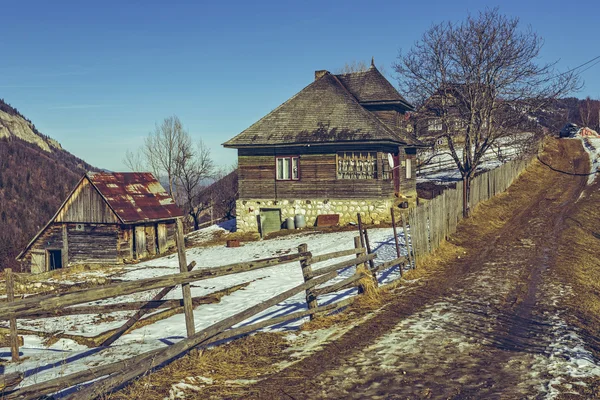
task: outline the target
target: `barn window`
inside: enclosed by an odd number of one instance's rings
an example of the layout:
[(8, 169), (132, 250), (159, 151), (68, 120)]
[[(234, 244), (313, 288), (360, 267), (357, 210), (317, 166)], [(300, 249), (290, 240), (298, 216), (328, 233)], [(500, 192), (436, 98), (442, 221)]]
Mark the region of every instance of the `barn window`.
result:
[(337, 179), (377, 179), (377, 156), (375, 152), (345, 152), (337, 154)]
[(276, 157), (276, 180), (299, 180), (299, 157), (295, 156), (291, 157)]

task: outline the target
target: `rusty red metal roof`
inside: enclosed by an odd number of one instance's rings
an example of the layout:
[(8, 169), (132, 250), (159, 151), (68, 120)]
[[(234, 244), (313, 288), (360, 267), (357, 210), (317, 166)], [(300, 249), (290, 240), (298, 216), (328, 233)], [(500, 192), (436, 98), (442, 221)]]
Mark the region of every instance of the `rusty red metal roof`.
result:
[(183, 216), (181, 209), (175, 204), (173, 199), (151, 173), (124, 173), (90, 172), (86, 175), (119, 218), (125, 223), (133, 223), (142, 221), (171, 219)]

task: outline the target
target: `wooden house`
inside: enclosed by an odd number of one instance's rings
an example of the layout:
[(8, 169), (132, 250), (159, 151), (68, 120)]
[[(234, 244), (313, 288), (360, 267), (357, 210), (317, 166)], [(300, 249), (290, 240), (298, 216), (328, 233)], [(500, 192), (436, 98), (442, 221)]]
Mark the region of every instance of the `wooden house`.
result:
[(53, 217), (39, 232), (16, 259), (24, 264), (24, 269), (34, 273), (38, 273), (78, 264), (106, 263), (115, 264), (141, 259), (151, 255), (160, 254), (175, 246), (176, 228), (176, 218), (181, 217), (183, 213), (151, 173), (96, 173), (90, 172), (84, 175)]
[[(239, 197), (236, 207), (238, 231), (260, 231), (264, 234), (278, 229), (287, 218), (302, 215), (309, 225), (314, 224), (318, 216), (324, 214), (338, 214), (342, 224), (355, 221), (357, 212), (361, 212), (367, 222), (378, 223), (389, 218), (389, 210), (396, 202), (416, 202), (416, 182), (414, 168), (416, 149), (423, 146), (405, 127), (405, 113), (413, 108), (372, 64), (368, 71), (336, 75), (326, 71), (316, 71), (314, 81), (280, 106), (244, 131), (223, 145), (238, 150)], [(387, 161), (393, 157), (393, 166)]]

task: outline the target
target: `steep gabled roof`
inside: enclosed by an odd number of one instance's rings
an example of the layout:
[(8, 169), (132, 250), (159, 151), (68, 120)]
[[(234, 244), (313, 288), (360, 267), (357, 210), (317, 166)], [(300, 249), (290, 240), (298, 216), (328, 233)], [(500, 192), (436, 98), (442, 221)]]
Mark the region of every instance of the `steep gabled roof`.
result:
[(273, 111), (235, 137), (222, 145), (233, 148), (287, 145), (362, 142), (379, 142), (403, 144), (414, 144), (419, 142), (405, 134), (400, 135), (362, 106), (357, 99), (344, 85), (336, 75), (327, 73), (313, 82)]
[(93, 188), (103, 199), (119, 221), (124, 224), (132, 224), (173, 219), (184, 215), (171, 197), (167, 194), (162, 186), (151, 173), (124, 173), (88, 172), (81, 179), (46, 225), (36, 234), (26, 247), (15, 259), (21, 259), (44, 231), (61, 215), (66, 206), (75, 195), (79, 187), (89, 182)]
[(118, 217), (124, 223), (132, 223), (151, 220), (171, 219), (183, 216), (182, 212), (155, 177), (150, 173), (113, 173), (102, 172), (98, 173), (88, 173), (87, 176), (98, 191)]
[(397, 103), (404, 108), (408, 110), (413, 110), (413, 106), (406, 101), (393, 86), (379, 71), (373, 64), (369, 69), (365, 71), (336, 75), (343, 84), (356, 98), (361, 104), (378, 103)]

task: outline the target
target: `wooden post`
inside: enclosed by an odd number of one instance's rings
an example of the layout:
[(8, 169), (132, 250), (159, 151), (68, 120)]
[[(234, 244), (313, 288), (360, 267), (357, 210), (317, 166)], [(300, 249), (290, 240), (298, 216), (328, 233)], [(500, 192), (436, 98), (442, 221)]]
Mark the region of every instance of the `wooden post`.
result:
[[(313, 279), (313, 273), (311, 263), (311, 257), (309, 256), (300, 260), (300, 261), (304, 282), (307, 282)], [(313, 288), (306, 288), (306, 300), (308, 309), (313, 309), (318, 307), (318, 303), (316, 297), (313, 292)], [(302, 244), (298, 246), (298, 253), (307, 253), (307, 244)], [(315, 314), (311, 314), (310, 319), (314, 319)]]
[[(10, 318), (9, 322), (10, 328), (10, 340), (12, 360), (14, 362), (19, 361), (19, 345), (16, 318)], [(11, 269), (7, 268), (5, 271), (5, 280), (7, 296), (7, 302), (14, 302), (14, 276)]]
[(401, 255), (398, 238), (395, 218), (394, 207), (390, 208), (391, 217), (392, 225), (394, 236), (396, 250), (397, 256), (400, 259)]
[[(369, 259), (369, 265), (374, 281), (376, 287), (378, 286), (377, 275), (376, 277), (376, 272), (374, 269), (375, 267), (373, 259)], [(367, 230), (365, 227), (364, 232), (364, 239), (366, 246), (367, 254), (372, 254)]]
[[(356, 236), (355, 238), (354, 236), (354, 246), (356, 249), (360, 248), (364, 248), (361, 244), (361, 238), (360, 236)], [(358, 284), (358, 294), (361, 294), (365, 292), (363, 285)], [(358, 253), (356, 254), (356, 258), (359, 258), (361, 255), (362, 254)], [(358, 264), (356, 267), (358, 268)]]
[[(190, 337), (195, 334), (195, 327), (193, 313), (193, 307), (189, 283), (182, 283), (182, 289), (187, 335)], [(183, 226), (181, 218), (176, 218), (176, 242), (177, 244), (180, 272), (188, 272), (183, 231)]]
[(403, 213), (402, 216), (403, 233), (404, 235), (405, 245), (407, 249), (407, 255), (412, 269), (417, 264), (413, 264), (413, 259), (411, 246), (408, 235), (406, 221), (407, 217), (407, 213)]
[(361, 245), (362, 248), (366, 248), (365, 242), (363, 234), (363, 230), (362, 221), (360, 213), (357, 213), (357, 217), (359, 233), (360, 237)]
[[(156, 310), (151, 308), (140, 308), (136, 313), (127, 320), (125, 324), (118, 329), (108, 338), (98, 346), (108, 346), (115, 342), (119, 338), (130, 328), (146, 314)], [(176, 288), (173, 286), (164, 288), (149, 301), (156, 301), (160, 300), (173, 289)], [(193, 260), (186, 269), (186, 271), (191, 271), (197, 263)], [(193, 304), (193, 298), (192, 301)]]

